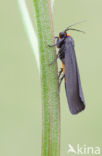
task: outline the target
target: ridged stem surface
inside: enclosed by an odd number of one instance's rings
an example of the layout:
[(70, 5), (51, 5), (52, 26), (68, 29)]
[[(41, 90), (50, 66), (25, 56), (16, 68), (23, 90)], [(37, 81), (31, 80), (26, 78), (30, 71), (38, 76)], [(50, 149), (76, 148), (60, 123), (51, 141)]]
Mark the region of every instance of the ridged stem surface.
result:
[(42, 156), (59, 156), (60, 154), (60, 107), (59, 98), (58, 83), (57, 68), (56, 61), (53, 65), (49, 65), (55, 58), (56, 54), (54, 48), (50, 48), (49, 49), (48, 44), (53, 44), (54, 42), (54, 33), (52, 17), (50, 6), (50, 1), (48, 0), (33, 0), (34, 4), (35, 12), (38, 31), (38, 35), (40, 51), (41, 74), (41, 78), (42, 98), (42, 143)]

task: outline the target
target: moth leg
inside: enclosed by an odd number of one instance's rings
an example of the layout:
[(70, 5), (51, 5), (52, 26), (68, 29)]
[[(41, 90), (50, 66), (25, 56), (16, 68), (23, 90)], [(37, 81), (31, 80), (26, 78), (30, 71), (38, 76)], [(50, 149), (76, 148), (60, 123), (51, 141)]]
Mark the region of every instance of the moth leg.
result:
[(62, 74), (64, 75), (60, 78), (59, 83), (59, 88), (61, 84), (63, 79), (65, 78), (65, 74)]
[(57, 37), (57, 42), (55, 44), (51, 45), (48, 44), (48, 47), (52, 47), (56, 46), (59, 47), (62, 42), (63, 42), (65, 38), (59, 39), (59, 37)]
[(50, 45), (48, 45), (48, 47), (52, 47), (57, 46), (57, 42), (56, 44)]
[(58, 75), (58, 78), (60, 78), (61, 73), (62, 75), (63, 69), (64, 68), (61, 68)]
[(55, 39), (59, 39), (59, 37), (57, 36), (54, 37)]
[(54, 38), (58, 40), (57, 41), (55, 44), (49, 45), (48, 43), (48, 47), (54, 47), (58, 45), (59, 41), (59, 37), (55, 36)]

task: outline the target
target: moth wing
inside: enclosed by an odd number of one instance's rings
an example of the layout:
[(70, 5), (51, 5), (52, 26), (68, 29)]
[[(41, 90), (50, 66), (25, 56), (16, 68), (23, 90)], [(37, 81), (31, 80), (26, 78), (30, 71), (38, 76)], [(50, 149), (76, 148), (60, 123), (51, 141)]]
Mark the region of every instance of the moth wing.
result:
[(73, 37), (67, 37), (65, 43), (65, 80), (66, 78), (65, 84), (66, 94), (69, 107), (70, 110), (72, 114), (76, 114), (80, 112), (85, 109), (85, 102), (83, 93), (82, 89), (81, 84), (80, 76), (77, 62), (74, 48), (74, 42), (72, 38)]

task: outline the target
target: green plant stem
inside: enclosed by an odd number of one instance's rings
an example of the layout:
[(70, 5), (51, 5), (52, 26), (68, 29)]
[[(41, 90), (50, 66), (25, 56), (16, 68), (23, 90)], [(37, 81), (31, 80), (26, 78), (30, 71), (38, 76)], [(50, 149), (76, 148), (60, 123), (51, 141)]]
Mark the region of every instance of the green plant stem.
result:
[(49, 65), (55, 58), (56, 55), (55, 50), (54, 48), (50, 48), (49, 49), (48, 44), (52, 44), (54, 41), (54, 37), (53, 24), (50, 6), (50, 0), (33, 0), (34, 4), (35, 11), (37, 24), (40, 52), (41, 72), (41, 78), (42, 98), (43, 103), (42, 110), (43, 113), (42, 118), (43, 118), (42, 125), (42, 156), (59, 156), (60, 154), (60, 111), (59, 94), (58, 85), (57, 66), (56, 61), (53, 65)]

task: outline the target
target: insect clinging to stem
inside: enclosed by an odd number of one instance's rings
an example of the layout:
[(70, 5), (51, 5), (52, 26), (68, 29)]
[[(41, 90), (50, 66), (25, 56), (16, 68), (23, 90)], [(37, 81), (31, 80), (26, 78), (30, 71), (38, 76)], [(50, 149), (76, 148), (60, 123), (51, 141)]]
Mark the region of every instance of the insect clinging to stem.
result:
[[(47, 45), (50, 47), (58, 46), (56, 47), (59, 48), (58, 54), (57, 54), (55, 59), (50, 65), (54, 63), (58, 58), (60, 59), (62, 63), (62, 67), (60, 71), (59, 72), (59, 76), (58, 74), (59, 80), (59, 86), (60, 86), (63, 79), (65, 79), (65, 87), (67, 99), (69, 107), (70, 110), (72, 114), (77, 114), (85, 109), (85, 101), (82, 89), (80, 77), (78, 66), (75, 53), (74, 47), (74, 43), (73, 39), (69, 33), (66, 32), (70, 30), (71, 30), (80, 32), (85, 33), (85, 32), (78, 29), (75, 29), (71, 27), (78, 24), (86, 21), (82, 21), (73, 24), (67, 27), (64, 31), (59, 33), (59, 37), (55, 37), (57, 40), (55, 44), (53, 45)], [(61, 78), (62, 71), (63, 73), (62, 77)]]

